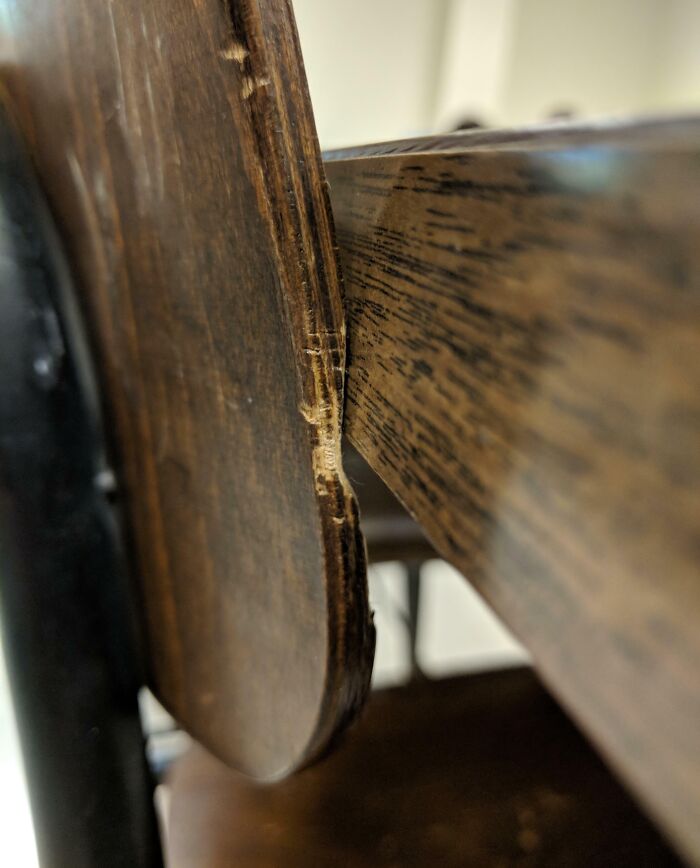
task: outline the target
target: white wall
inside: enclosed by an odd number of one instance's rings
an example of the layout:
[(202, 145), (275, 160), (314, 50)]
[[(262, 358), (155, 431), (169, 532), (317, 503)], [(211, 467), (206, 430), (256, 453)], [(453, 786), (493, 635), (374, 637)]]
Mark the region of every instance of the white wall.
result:
[(38, 860), (34, 838), (33, 827), (19, 746), (2, 648), (0, 642), (0, 841), (0, 864), (9, 868), (38, 868)]
[(685, 110), (700, 107), (700, 0), (666, 0), (662, 24), (659, 31), (663, 61), (658, 68), (654, 99), (666, 108)]
[(322, 146), (332, 147), (448, 130), (463, 117), (479, 117), (490, 127), (544, 121), (554, 110), (571, 109), (583, 117), (700, 109), (700, 0), (351, 0), (293, 0)]
[(429, 128), (432, 118), (435, 83), (441, 49), (447, 0), (293, 0), (320, 140), (323, 147), (335, 147), (360, 142), (378, 141), (420, 133)]
[(658, 32), (664, 0), (519, 0), (514, 7), (513, 37), (505, 75), (504, 97), (499, 120), (508, 123), (525, 123), (544, 118), (554, 110), (570, 108), (585, 116), (620, 114), (650, 110), (653, 104), (654, 80), (661, 62)]
[(476, 0), (450, 0), (446, 18), (440, 62), (440, 74), (434, 96), (433, 125), (437, 130), (450, 130), (466, 118), (491, 120), (495, 115), (500, 114), (504, 98), (505, 80), (514, 33), (515, 13), (518, 0), (491, 0), (487, 3)]
[(667, 41), (659, 41), (659, 29), (669, 5), (660, 0), (533, 0), (450, 0), (443, 42), (441, 75), (435, 97), (433, 118), (435, 129), (450, 128), (459, 117), (473, 116), (492, 126), (529, 123), (547, 118), (554, 110), (571, 109), (583, 116), (605, 115), (648, 110)]

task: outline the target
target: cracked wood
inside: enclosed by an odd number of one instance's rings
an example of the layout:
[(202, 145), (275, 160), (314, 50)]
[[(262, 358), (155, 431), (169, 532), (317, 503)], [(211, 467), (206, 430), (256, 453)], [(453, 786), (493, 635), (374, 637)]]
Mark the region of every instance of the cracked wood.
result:
[(329, 207), (291, 7), (287, 0), (129, 0), (89, 3), (78, 0), (20, 0), (6, 11), (3, 75), (78, 275), (101, 371), (143, 601), (149, 682), (169, 710), (215, 753), (245, 771), (263, 777), (279, 777), (315, 756), (362, 702), (369, 681), (373, 643), (355, 502), (341, 470), (340, 441), (345, 337), (341, 294)]

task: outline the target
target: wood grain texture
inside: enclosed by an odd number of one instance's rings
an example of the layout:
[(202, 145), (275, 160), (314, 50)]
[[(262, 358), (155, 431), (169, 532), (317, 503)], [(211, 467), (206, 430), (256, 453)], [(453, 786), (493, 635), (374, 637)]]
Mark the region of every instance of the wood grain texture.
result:
[(453, 136), (446, 142), (407, 142), (405, 156), (392, 145), (326, 156), (350, 317), (346, 425), (350, 439), (421, 523), (436, 548), (474, 583), (531, 651), (545, 680), (692, 859), (700, 860), (700, 121), (604, 129)]
[(364, 715), (335, 754), (317, 766), (274, 787), (260, 787), (245, 781), (196, 747), (174, 766), (166, 783), (172, 790), (167, 838), (168, 864), (175, 868), (257, 868), (261, 866), (383, 868), (402, 866), (453, 868), (530, 868), (541, 865), (562, 868), (657, 868), (679, 864), (604, 765), (528, 670), (512, 670), (435, 682), (424, 682), (371, 695)]
[(344, 364), (344, 318), (328, 199), (289, 0), (104, 0), (20, 0), (3, 10), (4, 79), (78, 274), (102, 375), (143, 594), (151, 686), (170, 711), (215, 753), (248, 773), (274, 778), (309, 760), (362, 702), (370, 675), (373, 637), (366, 597), (363, 548), (352, 494), (341, 471), (340, 434)]

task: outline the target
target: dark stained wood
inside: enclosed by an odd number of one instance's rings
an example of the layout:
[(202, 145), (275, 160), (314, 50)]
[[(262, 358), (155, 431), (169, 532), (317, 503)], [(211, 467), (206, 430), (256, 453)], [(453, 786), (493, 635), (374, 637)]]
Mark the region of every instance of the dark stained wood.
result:
[(167, 846), (171, 868), (212, 868), (278, 866), (307, 868), (403, 866), (473, 868), (552, 866), (559, 868), (636, 868), (679, 864), (598, 758), (527, 670), (513, 670), (433, 683), (427, 682), (372, 695), (365, 714), (338, 751), (325, 762), (279, 785), (262, 788), (241, 779), (197, 747), (172, 769)]
[(347, 439), (343, 445), (343, 466), (358, 500), (363, 536), (365, 540), (369, 562), (374, 563), (390, 561), (419, 562), (439, 557), (420, 527), (382, 480), (372, 469)]
[(362, 702), (370, 675), (373, 637), (366, 598), (364, 555), (353, 498), (340, 467), (340, 436), (344, 359), (344, 322), (331, 219), (293, 17), (288, 0), (104, 0), (21, 0), (4, 9), (3, 77), (77, 271), (100, 365), (138, 567), (145, 614), (150, 683), (170, 711), (215, 753), (254, 776), (277, 777), (313, 757)]
[(686, 149), (690, 141), (696, 140), (698, 133), (698, 115), (677, 115), (672, 118), (650, 117), (639, 119), (606, 119), (595, 122), (579, 122), (557, 121), (529, 126), (501, 129), (476, 128), (467, 132), (459, 131), (433, 136), (411, 138), (332, 150), (322, 154), (326, 163), (363, 158), (392, 156), (403, 157), (416, 153), (463, 154), (466, 150), (525, 149), (532, 151), (543, 149), (606, 145), (630, 145), (637, 149), (652, 150), (659, 147), (666, 149), (675, 146)]
[(358, 449), (421, 523), (436, 548), (472, 581), (531, 651), (545, 680), (688, 854), (700, 863), (700, 120), (632, 127), (500, 135), (492, 133), (463, 134), (442, 142), (409, 142), (404, 156), (392, 144), (329, 156), (326, 162), (346, 283), (349, 329), (346, 431)]

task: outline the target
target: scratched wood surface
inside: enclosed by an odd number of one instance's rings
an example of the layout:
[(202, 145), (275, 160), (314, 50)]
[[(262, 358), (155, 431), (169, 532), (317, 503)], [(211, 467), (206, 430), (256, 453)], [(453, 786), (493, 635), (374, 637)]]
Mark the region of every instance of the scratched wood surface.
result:
[(336, 753), (317, 766), (274, 787), (260, 787), (241, 779), (196, 746), (173, 766), (165, 783), (170, 789), (167, 849), (171, 868), (257, 868), (261, 866), (383, 868), (402, 866), (453, 868), (592, 868), (658, 868), (679, 864), (612, 775), (528, 670), (509, 670), (434, 682), (425, 681), (371, 695), (366, 711)]
[(118, 3), (75, 0), (19, 0), (3, 10), (3, 80), (26, 136), (81, 284), (114, 434), (122, 502), (130, 522), (145, 617), (150, 684), (171, 712), (216, 754), (255, 776), (279, 776), (311, 758), (362, 701), (370, 675), (373, 637), (366, 600), (364, 556), (353, 498), (339, 464), (344, 357), (343, 310), (327, 195), (289, 0), (122, 0)]
[(327, 154), (326, 163), (345, 279), (349, 321), (346, 431), (361, 453), (415, 515), (438, 550), (473, 582), (532, 652), (543, 678), (694, 861), (700, 858), (700, 120), (506, 135), (479, 133)]

